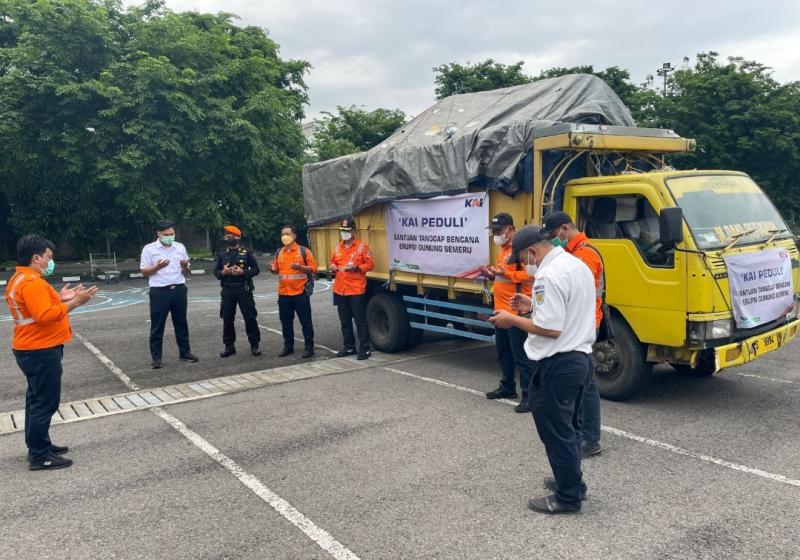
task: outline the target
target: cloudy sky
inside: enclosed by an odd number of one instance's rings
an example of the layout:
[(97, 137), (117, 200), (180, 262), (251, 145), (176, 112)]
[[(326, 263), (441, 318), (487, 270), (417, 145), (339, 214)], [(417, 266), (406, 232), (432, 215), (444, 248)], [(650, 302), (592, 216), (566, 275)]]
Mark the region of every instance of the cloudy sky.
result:
[(630, 70), (637, 84), (667, 61), (678, 67), (685, 55), (693, 59), (697, 52), (715, 50), (725, 56), (740, 56), (758, 61), (772, 68), (779, 81), (800, 80), (800, 3), (796, 0), (773, 1), (731, 0), (713, 2), (708, 0), (653, 2), (642, 0), (584, 0), (575, 2), (530, 0), (482, 1), (420, 0), (166, 0), (172, 10), (225, 11), (241, 16), (240, 24), (262, 26), (281, 47), (282, 57), (308, 60), (313, 66), (308, 81), (311, 102), (306, 114), (311, 118), (340, 105), (398, 108), (414, 116), (434, 101), (433, 67), (447, 62), (476, 62), (490, 57), (502, 63), (525, 62), (524, 70), (530, 75), (551, 67), (593, 64), (598, 69), (616, 65)]

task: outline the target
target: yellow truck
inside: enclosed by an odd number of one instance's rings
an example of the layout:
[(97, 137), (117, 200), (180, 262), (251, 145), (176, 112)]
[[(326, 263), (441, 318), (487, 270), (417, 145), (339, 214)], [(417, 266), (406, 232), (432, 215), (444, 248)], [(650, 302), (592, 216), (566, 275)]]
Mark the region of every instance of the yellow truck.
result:
[[(606, 302), (611, 312), (614, 338), (596, 342), (597, 380), (602, 397), (626, 400), (645, 385), (655, 364), (669, 362), (677, 371), (704, 377), (724, 369), (750, 362), (789, 343), (797, 334), (800, 323), (800, 261), (796, 241), (773, 204), (748, 175), (733, 171), (674, 170), (665, 162), (669, 154), (695, 150), (695, 142), (668, 130), (584, 123), (557, 123), (536, 128), (522, 152), (527, 155), (530, 173), (519, 175), (529, 182), (512, 195), (473, 183), (460, 193), (407, 201), (422, 207), (459, 196), (486, 205), (485, 217), (507, 211), (518, 225), (538, 224), (551, 209), (565, 209), (601, 253), (606, 269)], [(491, 305), (491, 281), (477, 274), (434, 274), (397, 264), (397, 234), (392, 232), (393, 209), (402, 199), (377, 201), (354, 213), (360, 238), (369, 243), (377, 266), (368, 275), (370, 297), (367, 314), (373, 346), (390, 353), (416, 344), (423, 330), (450, 332), (487, 341), (492, 336), (481, 316)], [(339, 242), (338, 222), (332, 221), (309, 227), (310, 242), (322, 265)], [(441, 253), (433, 261), (458, 261), (461, 255)], [(494, 262), (499, 248), (493, 246), (486, 262)], [(419, 222), (409, 222), (410, 229), (424, 230)], [(443, 239), (448, 228), (442, 220)]]

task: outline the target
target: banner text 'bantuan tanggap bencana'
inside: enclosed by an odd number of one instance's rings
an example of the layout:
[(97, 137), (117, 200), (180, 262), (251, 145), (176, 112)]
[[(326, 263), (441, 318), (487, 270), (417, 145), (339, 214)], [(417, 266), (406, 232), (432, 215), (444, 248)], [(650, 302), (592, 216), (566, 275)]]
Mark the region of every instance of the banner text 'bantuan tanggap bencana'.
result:
[(470, 277), (477, 273), (480, 266), (489, 261), (489, 239), (486, 228), (488, 224), (488, 199), (485, 193), (471, 193), (463, 195), (439, 197), (423, 200), (409, 200), (393, 202), (387, 206), (387, 231), (389, 238), (389, 269), (428, 274), (458, 277)]
[(793, 303), (792, 269), (790, 257), (786, 249), (774, 249), (757, 252), (724, 257), (728, 270), (728, 275), (733, 311), (737, 327), (745, 329), (758, 326), (780, 318), (791, 310)]

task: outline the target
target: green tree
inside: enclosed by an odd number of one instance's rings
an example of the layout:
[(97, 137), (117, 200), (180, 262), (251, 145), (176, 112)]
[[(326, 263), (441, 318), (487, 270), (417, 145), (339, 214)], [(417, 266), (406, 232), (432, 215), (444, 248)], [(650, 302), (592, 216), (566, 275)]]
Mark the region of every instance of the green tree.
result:
[(435, 73), (436, 98), (441, 99), (451, 95), (484, 91), (524, 84), (532, 81), (530, 77), (525, 75), (522, 71), (523, 61), (510, 65), (495, 62), (492, 58), (473, 64), (468, 62), (464, 65), (457, 63), (448, 63), (432, 68)]
[(676, 70), (668, 84), (666, 97), (651, 91), (649, 104), (640, 114), (640, 125), (674, 129), (680, 135), (697, 139), (697, 151), (672, 157), (675, 166), (681, 168), (729, 169), (747, 172), (761, 185), (784, 215), (795, 224), (800, 216), (800, 82), (780, 84), (771, 75), (770, 69), (756, 62), (734, 57), (720, 62), (717, 52), (699, 53), (695, 66)]
[(11, 27), (0, 35), (0, 141), (11, 148), (0, 155), (0, 179), (5, 184), (16, 230), (42, 230), (54, 237), (66, 237), (88, 247), (96, 244), (97, 237), (149, 236), (155, 219), (166, 215), (201, 226), (218, 227), (225, 221), (236, 221), (257, 239), (272, 240), (282, 222), (301, 220), (302, 212), (297, 204), (275, 205), (286, 196), (301, 198), (297, 162), (307, 146), (299, 128), (307, 98), (304, 76), (308, 69), (307, 62), (280, 59), (277, 46), (261, 28), (235, 26), (233, 14), (175, 13), (165, 8), (163, 2), (151, 0), (142, 6), (123, 10), (118, 0), (76, 0), (42, 1), (0, 0), (0, 15)]
[(336, 115), (325, 111), (322, 117), (314, 121), (314, 135), (312, 143), (312, 147), (319, 160), (326, 160), (344, 155), (368, 150), (381, 142), (388, 137), (407, 120), (404, 111), (381, 108), (371, 111), (354, 106), (347, 107), (337, 106)]

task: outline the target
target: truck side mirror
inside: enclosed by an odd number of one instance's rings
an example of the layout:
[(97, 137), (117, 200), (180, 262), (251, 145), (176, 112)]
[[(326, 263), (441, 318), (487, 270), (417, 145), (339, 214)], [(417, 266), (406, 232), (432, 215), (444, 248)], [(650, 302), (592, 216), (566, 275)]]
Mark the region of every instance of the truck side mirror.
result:
[(672, 248), (677, 244), (683, 241), (683, 213), (680, 207), (663, 208), (659, 215), (659, 241), (663, 248)]

